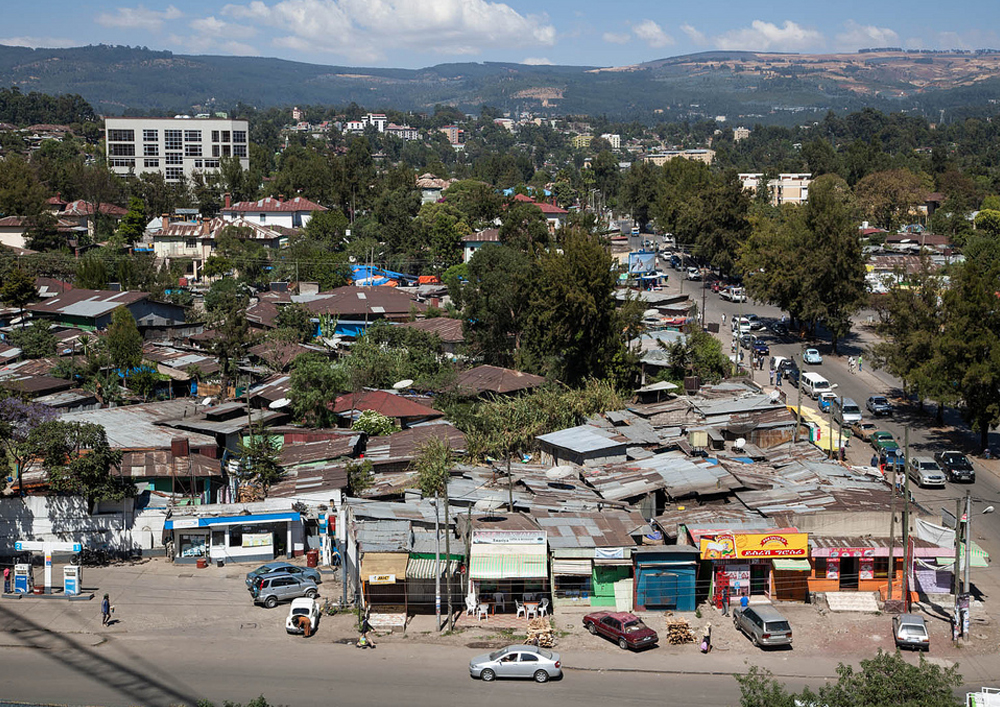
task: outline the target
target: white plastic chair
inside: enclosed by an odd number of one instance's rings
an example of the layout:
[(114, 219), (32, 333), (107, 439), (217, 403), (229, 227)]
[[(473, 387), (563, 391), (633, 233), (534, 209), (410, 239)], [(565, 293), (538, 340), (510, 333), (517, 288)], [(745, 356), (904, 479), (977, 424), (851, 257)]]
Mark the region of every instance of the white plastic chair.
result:
[(527, 613), (526, 618), (531, 619), (529, 618), (536, 617), (537, 619), (538, 610), (538, 604), (527, 607)]
[(526, 614), (526, 610), (525, 605), (515, 599), (516, 613), (516, 617), (521, 616), (519, 615)]
[(489, 607), (483, 604), (479, 604), (476, 611), (477, 616), (477, 620), (481, 620), (485, 617), (488, 621)]
[(548, 613), (549, 601), (548, 597), (543, 597), (540, 602), (538, 609), (539, 615), (543, 616), (547, 616)]
[(465, 601), (466, 606), (467, 610), (467, 615), (475, 615), (477, 608), (477, 603), (474, 597), (470, 596), (466, 596)]

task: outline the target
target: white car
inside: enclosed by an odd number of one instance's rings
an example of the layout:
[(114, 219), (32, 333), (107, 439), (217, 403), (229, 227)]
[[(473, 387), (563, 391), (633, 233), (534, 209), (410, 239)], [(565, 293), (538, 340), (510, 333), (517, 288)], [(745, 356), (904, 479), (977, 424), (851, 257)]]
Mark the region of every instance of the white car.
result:
[[(287, 633), (300, 635), (305, 634), (307, 637), (315, 633), (319, 623), (320, 611), (319, 605), (316, 599), (310, 597), (294, 598), (291, 604), (289, 614), (286, 620), (286, 629)], [(308, 632), (304, 630), (299, 617), (305, 617), (309, 622), (309, 627)]]

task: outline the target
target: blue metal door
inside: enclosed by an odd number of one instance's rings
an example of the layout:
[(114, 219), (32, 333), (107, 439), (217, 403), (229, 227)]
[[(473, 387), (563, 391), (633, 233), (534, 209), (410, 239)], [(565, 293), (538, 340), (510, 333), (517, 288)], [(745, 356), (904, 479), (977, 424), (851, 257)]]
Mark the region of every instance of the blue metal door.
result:
[(640, 570), (639, 584), (637, 594), (638, 604), (650, 608), (675, 608), (677, 603), (678, 583), (678, 574), (656, 569)]

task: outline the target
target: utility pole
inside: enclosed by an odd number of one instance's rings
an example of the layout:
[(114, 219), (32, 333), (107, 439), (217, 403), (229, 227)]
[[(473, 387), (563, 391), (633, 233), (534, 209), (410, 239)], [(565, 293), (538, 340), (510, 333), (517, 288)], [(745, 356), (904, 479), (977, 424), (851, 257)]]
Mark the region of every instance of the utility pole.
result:
[(440, 510), (439, 495), (436, 491), (434, 500), (435, 514), (435, 598), (436, 626), (439, 633), (441, 629), (441, 579), (440, 563), (441, 559), (440, 554)]
[[(798, 440), (799, 430), (801, 425), (802, 415), (802, 409), (801, 405), (802, 401), (802, 390), (801, 367), (793, 355), (793, 362), (799, 371), (797, 390), (797, 418), (795, 430), (793, 437), (793, 443), (797, 444)], [(780, 370), (775, 372), (776, 375), (780, 375)]]
[(967, 491), (965, 502), (965, 512), (966, 518), (965, 522), (964, 553), (963, 593), (967, 595), (970, 593), (971, 575), (971, 553), (972, 535), (971, 531), (972, 507), (971, 491)]
[(893, 600), (893, 585), (895, 577), (894, 552), (895, 540), (895, 516), (896, 494), (896, 468), (893, 464), (892, 479), (892, 483), (890, 489), (890, 519), (889, 542), (888, 567), (888, 582), (887, 601), (890, 602)]
[(829, 458), (832, 459), (834, 458), (833, 440), (832, 434), (833, 428), (833, 408), (832, 401), (831, 399), (828, 409), (828, 415), (829, 441), (830, 453)]
[(445, 534), (445, 551), (446, 559), (445, 563), (446, 571), (446, 602), (447, 614), (446, 625), (449, 631), (454, 629), (454, 612), (452, 602), (452, 563), (450, 549), (450, 503), (448, 487), (448, 482), (450, 478), (450, 471), (449, 475), (446, 479), (444, 488)]
[(955, 524), (954, 557), (953, 570), (953, 582), (954, 606), (953, 619), (954, 623), (953, 630), (953, 640), (957, 640), (958, 634), (960, 633), (962, 624), (959, 598), (962, 589), (961, 576), (961, 536), (963, 527), (962, 518), (963, 498), (956, 499)]
[[(912, 561), (910, 556), (909, 533), (909, 508), (910, 504), (909, 487), (909, 475), (904, 465), (903, 496), (903, 549), (904, 553), (903, 574), (903, 593), (904, 609), (908, 611), (909, 589), (909, 572)], [(909, 464), (909, 424), (904, 429), (904, 464)]]

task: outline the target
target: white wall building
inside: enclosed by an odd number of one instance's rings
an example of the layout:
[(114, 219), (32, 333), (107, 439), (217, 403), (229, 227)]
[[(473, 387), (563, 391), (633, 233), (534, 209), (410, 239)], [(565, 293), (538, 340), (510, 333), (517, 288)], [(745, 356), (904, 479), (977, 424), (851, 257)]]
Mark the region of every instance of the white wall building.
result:
[(621, 138), (619, 134), (606, 133), (599, 136), (603, 139), (607, 140), (610, 144), (613, 149), (617, 150), (621, 148)]
[(216, 118), (175, 117), (171, 118), (105, 118), (107, 162), (114, 173), (121, 175), (160, 172), (169, 183), (179, 181), (182, 177), (190, 179), (195, 172), (218, 171), (221, 157), (237, 157), (245, 171), (249, 168), (249, 146), (248, 121)]
[[(810, 173), (780, 173), (776, 179), (771, 179), (768, 184), (771, 192), (770, 199), (773, 205), (778, 206), (789, 203), (794, 204), (801, 204), (808, 201), (808, 187), (812, 180)], [(764, 175), (760, 173), (740, 173), (738, 176), (742, 183), (744, 190), (756, 192)]]

